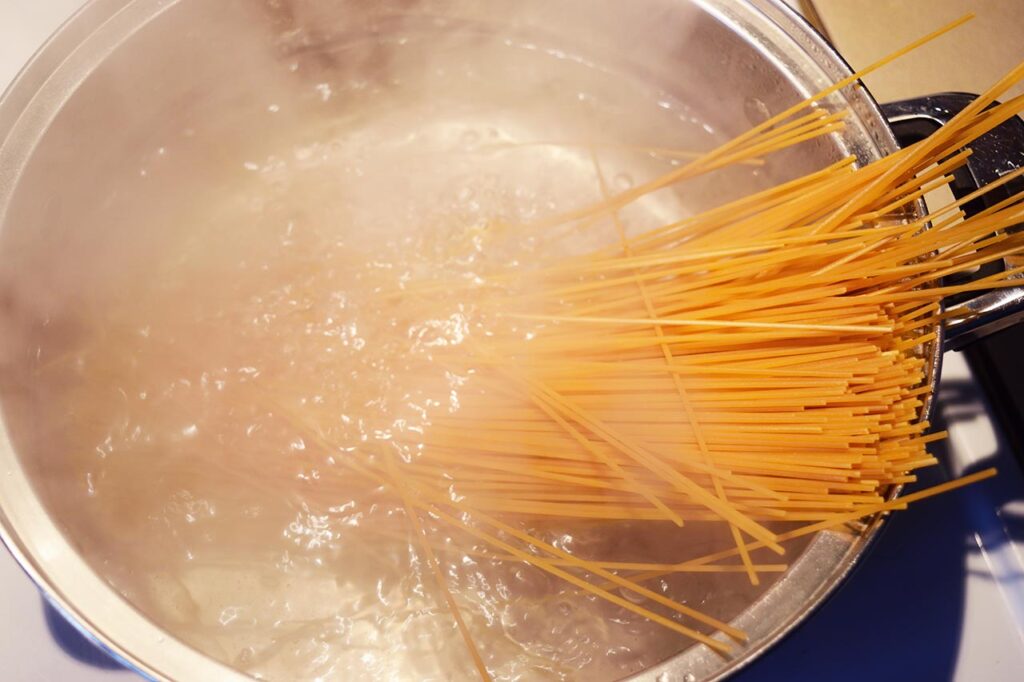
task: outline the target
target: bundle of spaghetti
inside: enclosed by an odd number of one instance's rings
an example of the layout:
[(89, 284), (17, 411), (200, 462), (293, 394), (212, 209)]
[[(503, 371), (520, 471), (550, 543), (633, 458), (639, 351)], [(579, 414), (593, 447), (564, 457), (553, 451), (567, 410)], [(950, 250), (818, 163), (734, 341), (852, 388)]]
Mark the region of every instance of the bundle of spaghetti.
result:
[[(664, 226), (630, 234), (618, 212), (642, 197), (730, 165), (751, 162), (843, 129), (844, 112), (827, 113), (818, 103), (863, 75), (863, 71), (661, 177), (617, 195), (610, 194), (595, 147), (595, 177), (604, 202), (524, 228), (562, 239), (567, 224), (592, 230), (602, 219), (612, 225), (616, 239), (592, 252), (478, 273), (469, 280), (412, 282), (394, 296), (426, 310), (460, 300), (475, 322), (465, 344), (434, 350), (430, 360), (467, 379), (458, 409), (432, 418), (428, 428), (391, 435), (379, 450), (362, 449), (347, 460), (352, 470), (400, 493), (408, 515), (455, 531), (488, 548), (476, 554), (499, 561), (520, 561), (726, 653), (728, 640), (708, 636), (708, 626), (742, 642), (742, 632), (641, 585), (657, 575), (699, 567), (746, 573), (755, 584), (768, 565), (751, 557), (763, 547), (782, 555), (786, 541), (847, 524), (992, 475), (989, 470), (930, 490), (891, 499), (894, 489), (916, 480), (915, 471), (936, 463), (926, 446), (944, 437), (921, 418), (931, 390), (931, 358), (942, 322), (959, 311), (945, 311), (943, 301), (952, 294), (1019, 286), (1022, 267), (1006, 267), (996, 274), (949, 285), (945, 279), (1024, 252), (1024, 235), (1009, 229), (1024, 221), (1024, 195), (1018, 194), (967, 217), (965, 205), (1024, 174), (1023, 169), (920, 217), (915, 211), (923, 194), (950, 182), (952, 172), (969, 161), (969, 143), (1024, 109), (1021, 97), (998, 105), (995, 100), (1024, 76), (1024, 64), (990, 89), (937, 134), (868, 165), (849, 157), (810, 174)], [(733, 547), (662, 566), (574, 555), (528, 530), (527, 521), (549, 529), (576, 523), (721, 524), (730, 530)], [(445, 560), (443, 551), (417, 519), (415, 532), (433, 567)], [(609, 591), (616, 587), (644, 597), (663, 610), (640, 606)], [(318, 429), (295, 414), (295, 426), (314, 435)], [(466, 623), (455, 615), (471, 649)], [(487, 667), (473, 654), (484, 677)]]

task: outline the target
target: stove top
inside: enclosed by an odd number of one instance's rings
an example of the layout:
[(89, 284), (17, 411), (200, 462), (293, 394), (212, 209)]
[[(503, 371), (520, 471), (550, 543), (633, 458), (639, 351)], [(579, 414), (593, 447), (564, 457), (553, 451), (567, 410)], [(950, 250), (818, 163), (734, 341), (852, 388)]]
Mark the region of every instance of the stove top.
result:
[[(895, 516), (875, 546), (836, 594), (791, 635), (733, 679), (742, 682), (805, 679), (809, 670), (834, 681), (893, 680), (1016, 681), (1024, 668), (1024, 474), (975, 375), (992, 385), (1002, 415), (1014, 424), (1024, 423), (1024, 402), (1009, 401), (1001, 391), (1022, 392), (1024, 377), (999, 370), (998, 351), (973, 353), (974, 373), (963, 354), (946, 354), (935, 428), (949, 428), (951, 438), (934, 449), (944, 466), (925, 473), (921, 485), (995, 465), (1002, 474), (992, 481), (923, 503)], [(5, 681), (72, 680), (79, 682), (109, 682), (139, 679), (97, 649), (49, 606), (9, 555), (0, 550), (0, 602), (6, 606), (0, 620), (0, 670)], [(0, 88), (10, 81), (35, 49), (80, 4), (82, 0), (3, 0), (0, 4)], [(1010, 349), (1021, 345), (1005, 339), (993, 345)], [(1012, 430), (1012, 441), (1022, 437)]]

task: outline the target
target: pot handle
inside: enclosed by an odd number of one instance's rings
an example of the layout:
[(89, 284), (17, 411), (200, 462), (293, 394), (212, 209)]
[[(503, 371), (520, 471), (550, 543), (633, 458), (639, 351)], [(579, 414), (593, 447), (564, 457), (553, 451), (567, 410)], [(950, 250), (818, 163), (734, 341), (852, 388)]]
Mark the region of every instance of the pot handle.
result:
[[(969, 344), (1024, 319), (1024, 278), (1020, 287), (966, 293), (950, 297), (943, 302), (948, 310), (963, 310), (966, 316), (950, 318), (945, 323), (944, 350), (960, 350)], [(1005, 173), (1024, 166), (1024, 121), (1015, 116), (971, 144), (972, 154), (965, 165), (955, 171), (950, 186), (955, 197), (960, 198), (997, 179)], [(901, 146), (906, 146), (929, 136), (952, 118), (975, 99), (976, 95), (952, 92), (899, 101), (881, 105), (881, 109)], [(1024, 189), (1024, 180), (1016, 179), (966, 204), (963, 211), (970, 216)], [(943, 279), (945, 285), (954, 285), (993, 275), (1012, 267), (1005, 259), (986, 265), (974, 272), (954, 275)], [(1022, 229), (1020, 224), (1011, 229)]]

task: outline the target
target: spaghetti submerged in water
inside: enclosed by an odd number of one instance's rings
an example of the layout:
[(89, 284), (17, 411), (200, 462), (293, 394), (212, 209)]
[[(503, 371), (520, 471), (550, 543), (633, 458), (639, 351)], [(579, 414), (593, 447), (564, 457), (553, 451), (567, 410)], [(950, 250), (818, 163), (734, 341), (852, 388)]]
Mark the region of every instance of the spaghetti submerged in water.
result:
[[(919, 418), (930, 387), (925, 349), (946, 317), (941, 301), (953, 293), (1019, 285), (1019, 267), (964, 284), (944, 285), (943, 278), (1022, 252), (1024, 236), (1007, 229), (1024, 220), (1024, 196), (1014, 196), (968, 218), (962, 208), (971, 200), (1022, 175), (1022, 170), (918, 219), (914, 203), (968, 160), (970, 142), (1024, 109), (1024, 98), (994, 103), (1024, 72), (1020, 66), (933, 136), (865, 167), (848, 157), (816, 172), (654, 228), (632, 229), (624, 215), (630, 205), (666, 188), (740, 163), (755, 166), (776, 152), (842, 131), (846, 112), (828, 112), (818, 103), (907, 50), (903, 50), (705, 154), (695, 154), (652, 182), (617, 191), (602, 166), (602, 146), (591, 146), (592, 169), (603, 201), (567, 214), (517, 225), (490, 225), (472, 237), (486, 244), (525, 239), (540, 245), (527, 261), (514, 248), (471, 268), (432, 268), (427, 255), (396, 280), (385, 267), (364, 273), (363, 286), (372, 293), (365, 313), (380, 328), (332, 330), (355, 346), (377, 338), (372, 355), (347, 369), (368, 398), (341, 420), (331, 395), (297, 389), (294, 357), (304, 357), (308, 387), (336, 359), (310, 342), (261, 370), (242, 368), (246, 379), (220, 407), (225, 423), (289, 442), (289, 456), (305, 463), (298, 481), (282, 474), (287, 465), (247, 446), (222, 445), (235, 461), (209, 461), (204, 480), (230, 486), (244, 470), (261, 471), (265, 494), (292, 500), (308, 521), (288, 526), (284, 536), (320, 543), (344, 537), (359, 555), (389, 566), (388, 541), (410, 554), (419, 579), (396, 604), (382, 578), (375, 583), (378, 600), (356, 599), (356, 614), (380, 610), (399, 621), (430, 611), (432, 627), (457, 631), (480, 678), (502, 675), (502, 648), (481, 633), (509, 625), (493, 605), (513, 596), (501, 580), (467, 579), (460, 567), (487, 563), (512, 571), (527, 594), (534, 578), (560, 585), (557, 599), (540, 587), (530, 597), (569, 612), (569, 598), (635, 616), (727, 655), (746, 635), (727, 621), (736, 613), (701, 609), (701, 600), (677, 598), (674, 585), (713, 576), (757, 584), (786, 570), (787, 544), (988, 477), (990, 471), (889, 500), (893, 486), (915, 482), (914, 471), (935, 463), (926, 445), (944, 437)], [(108, 330), (100, 343), (75, 358), (119, 388), (130, 373), (142, 399), (160, 380), (139, 379), (140, 367), (186, 367), (190, 350), (176, 341), (173, 320), (142, 335)], [(234, 292), (260, 312), (265, 338), (314, 324), (302, 293), (329, 270), (315, 259), (284, 264), (276, 274), (289, 282), (278, 303), (235, 282)], [(199, 600), (188, 580), (168, 575), (159, 588), (183, 624)], [(281, 645), (215, 654), (244, 669), (257, 670)], [(603, 221), (615, 238), (587, 249), (558, 247)], [(88, 390), (71, 396), (72, 414), (86, 434), (97, 421)], [(634, 539), (674, 537), (659, 555), (630, 554)], [(318, 505), (334, 514), (360, 508), (339, 532), (312, 509)], [(564, 541), (565, 529), (602, 536), (587, 552)], [(212, 517), (215, 512), (189, 496), (175, 502), (194, 519)], [(418, 401), (417, 386), (439, 381), (451, 389)], [(350, 637), (358, 617), (329, 621)], [(228, 357), (232, 348), (211, 334), (209, 348)], [(166, 391), (160, 419), (180, 408)], [(294, 622), (279, 640), (314, 626)], [(198, 628), (186, 637), (203, 647), (207, 636)], [(138, 344), (133, 367), (119, 359)], [(203, 372), (199, 381), (217, 385), (217, 376)], [(48, 373), (66, 360), (52, 360), (40, 370)], [(560, 673), (551, 661), (533, 670)], [(182, 440), (206, 426), (182, 428)], [(373, 394), (385, 373), (389, 389)], [(165, 446), (137, 439), (139, 449)], [(223, 610), (221, 624), (238, 617)]]

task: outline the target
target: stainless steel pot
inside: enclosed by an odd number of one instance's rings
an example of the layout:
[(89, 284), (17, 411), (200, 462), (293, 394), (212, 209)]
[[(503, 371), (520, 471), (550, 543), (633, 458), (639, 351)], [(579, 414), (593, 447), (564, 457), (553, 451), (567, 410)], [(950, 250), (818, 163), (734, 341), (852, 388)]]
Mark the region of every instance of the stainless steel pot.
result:
[[(243, 124), (254, 49), (282, 63), (313, 61), (323, 69), (385, 70), (374, 47), (394, 31), (429, 31), (480, 36), (510, 32), (539, 44), (590, 54), (671, 94), (724, 134), (735, 134), (851, 73), (827, 42), (778, 0), (651, 0), (641, 5), (605, 0), (520, 1), (500, 4), (453, 0), (321, 1), (93, 0), (46, 44), (0, 101), (0, 275), (43, 294), (44, 309), (25, 312), (16, 296), (3, 300), (6, 323), (29, 314), (44, 320), (47, 306), (61, 307), (83, 271), (99, 267), (130, 267), (131, 251), (117, 247), (136, 221), (159, 213), (161, 205), (138, 205), (118, 193), (126, 181), (125, 166), (143, 155), (155, 132), (201, 119), (212, 134), (229, 139), (252, 133)], [(112, 589), (79, 554), (80, 538), (67, 534), (36, 464), (19, 455), (18, 429), (46, 415), (19, 413), (5, 397), (5, 424), (0, 436), (0, 532), (7, 546), (49, 599), (88, 635), (128, 665), (154, 680), (231, 679), (240, 675), (169, 636)], [(878, 531), (883, 519), (875, 519), (861, 533), (820, 533), (793, 562), (787, 573), (732, 622), (750, 635), (750, 643), (727, 659), (697, 645), (637, 677), (646, 680), (719, 679), (742, 667), (790, 631), (841, 583)], [(852, 87), (827, 99), (822, 105), (854, 111), (846, 133), (784, 155), (777, 165), (781, 175), (798, 175), (853, 152), (864, 164), (897, 150), (897, 140), (878, 107), (863, 87)], [(16, 335), (2, 345), (6, 394), (18, 390), (20, 354)], [(974, 305), (993, 314), (1021, 301), (1019, 291)], [(98, 241), (107, 246), (103, 263), (80, 262), (83, 247)], [(185, 184), (167, 202), (187, 202), (198, 186)], [(937, 380), (941, 343), (928, 350), (933, 360), (930, 381)], [(906, 105), (898, 115), (919, 117), (920, 109)]]

